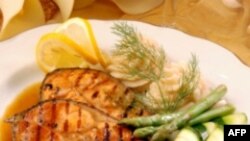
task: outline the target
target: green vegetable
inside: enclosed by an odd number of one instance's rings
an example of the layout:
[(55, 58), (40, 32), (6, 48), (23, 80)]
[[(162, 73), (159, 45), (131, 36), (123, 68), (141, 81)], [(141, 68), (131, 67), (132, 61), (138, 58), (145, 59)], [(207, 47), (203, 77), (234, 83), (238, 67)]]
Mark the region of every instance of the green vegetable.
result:
[(123, 120), (119, 121), (119, 124), (127, 125), (135, 127), (139, 127), (152, 126), (158, 126), (162, 124), (167, 123), (171, 121), (179, 115), (179, 114), (175, 113), (177, 114), (172, 113), (174, 114), (166, 114), (162, 115), (158, 114), (148, 117), (141, 117), (129, 118), (121, 119)]
[(214, 122), (208, 122), (204, 123), (201, 125), (205, 126), (207, 133), (209, 136), (219, 125), (220, 127), (220, 125)]
[(214, 89), (209, 95), (194, 105), (187, 109), (187, 111), (175, 119), (169, 124), (165, 124), (159, 127), (159, 128), (155, 134), (153, 135), (151, 140), (154, 141), (163, 141), (169, 137), (173, 132), (186, 125), (191, 119), (196, 117), (206, 110), (210, 108), (222, 98), (225, 94), (227, 90), (227, 89), (225, 85), (220, 85)]
[(225, 116), (224, 116), (220, 118), (215, 119), (215, 123), (216, 122), (223, 125), (232, 124), (247, 124), (248, 122), (247, 115), (244, 113), (236, 113), (232, 114), (229, 115)]
[(118, 122), (119, 124), (131, 126), (136, 127), (140, 127), (153, 126), (157, 126), (167, 123), (171, 122), (174, 118), (178, 117), (182, 112), (184, 112), (185, 111), (180, 111), (178, 112), (177, 112), (169, 114), (158, 114), (151, 116), (139, 117), (129, 118), (125, 118), (121, 120)]
[(115, 50), (111, 53), (115, 56), (123, 56), (128, 60), (126, 61), (131, 62), (131, 60), (137, 60), (142, 63), (145, 62), (145, 64), (140, 64), (140, 67), (132, 65), (125, 63), (121, 63), (120, 68), (125, 72), (127, 72), (128, 77), (139, 77), (139, 78), (148, 80), (153, 81), (157, 81), (161, 78), (164, 66), (165, 61), (166, 63), (166, 58), (164, 50), (160, 47), (147, 41), (144, 41), (143, 37), (134, 27), (130, 26), (125, 22), (118, 22), (120, 23), (115, 23), (113, 27), (112, 26), (113, 33), (119, 36), (120, 40), (117, 42)]
[(195, 140), (202, 141), (223, 141), (223, 129), (222, 125), (227, 124), (246, 124), (247, 122), (246, 114), (242, 113), (235, 113), (237, 114), (232, 114), (221, 117), (214, 121), (217, 121), (215, 122), (209, 122), (201, 124), (197, 124), (194, 126), (190, 127), (186, 127), (182, 129), (181, 130), (177, 136), (175, 140), (176, 141), (197, 141)]
[[(159, 45), (155, 44), (151, 41), (149, 41), (139, 33), (136, 29), (124, 22), (115, 23), (112, 29), (114, 34), (118, 35), (121, 39), (117, 42), (115, 50), (112, 53), (113, 56), (117, 56), (125, 58), (125, 60), (117, 66), (122, 72), (125, 72), (128, 78), (136, 78), (156, 83), (160, 93), (160, 99), (156, 99), (153, 95), (145, 97), (138, 99), (139, 104), (140, 103), (150, 111), (156, 111), (161, 113), (172, 112), (176, 110), (188, 96), (192, 94), (197, 85), (199, 79), (199, 75), (198, 62), (195, 56), (193, 55), (191, 60), (188, 62), (187, 69), (183, 73), (182, 78), (179, 80), (181, 84), (180, 89), (178, 90), (176, 98), (169, 98), (166, 93), (163, 93), (161, 84), (159, 84), (161, 79), (164, 75), (164, 64), (167, 62), (164, 50)], [(132, 60), (141, 63), (138, 65), (131, 65)]]
[(199, 133), (200, 132), (197, 132), (194, 128), (190, 127), (186, 127), (184, 128), (183, 128), (177, 136), (174, 141), (202, 141), (202, 139)]
[[(156, 126), (161, 126), (159, 125), (165, 124), (170, 122), (175, 118), (176, 118), (184, 112), (186, 112), (183, 110), (181, 111), (169, 114), (161, 114), (163, 115), (157, 114), (152, 116), (142, 117), (129, 118), (125, 118), (119, 121), (119, 124), (121, 124), (136, 127)], [(204, 113), (189, 121), (188, 125), (192, 125), (200, 123), (209, 121), (216, 118), (233, 113), (235, 109), (232, 105), (226, 105), (224, 106), (218, 107), (210, 110)]]
[(212, 109), (202, 114), (191, 120), (190, 120), (188, 124), (190, 125), (194, 125), (200, 123), (209, 121), (213, 119), (227, 115), (233, 113), (235, 109), (232, 105), (226, 105), (224, 106)]
[[(216, 123), (221, 124), (219, 125), (232, 124), (247, 124), (248, 121), (245, 113), (241, 113), (229, 114), (231, 112), (227, 113), (230, 115), (228, 115), (223, 116), (226, 113), (224, 112), (226, 111), (222, 112), (216, 116), (211, 116), (208, 118), (204, 118), (207, 119), (205, 120), (199, 120), (201, 121), (200, 123), (204, 122), (207, 120), (209, 120), (213, 120), (215, 117), (215, 123), (213, 122), (207, 122), (203, 124), (198, 124), (194, 126), (193, 126), (195, 122), (191, 122), (192, 120), (190, 121), (188, 125), (193, 127), (194, 128), (199, 130), (197, 131), (202, 131), (200, 134), (202, 134), (208, 132), (209, 135), (218, 125)], [(139, 128), (134, 131), (134, 136), (142, 138), (144, 138), (155, 133), (158, 129), (159, 127), (150, 126), (150, 127)], [(202, 115), (211, 115), (206, 113), (211, 113), (211, 111), (218, 111), (214, 109), (211, 110), (193, 119), (193, 121), (198, 121), (196, 120), (203, 119), (199, 117), (205, 117)], [(227, 105), (225, 106), (218, 108), (220, 109), (232, 109), (231, 105)], [(206, 132), (203, 132), (201, 129), (204, 128), (206, 129)], [(207, 135), (202, 135), (202, 138), (205, 138), (203, 137)], [(231, 108), (229, 108), (230, 106)], [(221, 114), (221, 116), (219, 115)], [(224, 117), (220, 117), (222, 116)]]
[(184, 71), (181, 80), (180, 79), (181, 85), (179, 89), (178, 88), (177, 97), (172, 101), (173, 100), (168, 101), (170, 102), (169, 107), (172, 111), (172, 112), (177, 109), (180, 105), (185, 99), (187, 97), (191, 95), (197, 86), (200, 76), (198, 65), (198, 61), (195, 55), (192, 55), (192, 57), (189, 61), (188, 64), (188, 68), (185, 70)]
[[(194, 128), (201, 134), (202, 138), (207, 138), (207, 137), (206, 133), (207, 134), (211, 133), (215, 128), (215, 127), (219, 126), (216, 123), (212, 122), (205, 122), (207, 123), (199, 124), (192, 126)], [(148, 126), (150, 127), (139, 128), (134, 131), (134, 136), (140, 138), (144, 138), (149, 136), (153, 134), (157, 131), (159, 127), (152, 126)], [(191, 126), (190, 124), (189, 126)]]
[(208, 139), (205, 141), (224, 141), (224, 137), (223, 128), (222, 127), (218, 127), (210, 134), (212, 135), (209, 135)]
[[(217, 135), (213, 132), (222, 126), (220, 125), (219, 125), (214, 122), (207, 122), (202, 124), (198, 124), (196, 125), (191, 127), (191, 126), (186, 127), (180, 130), (179, 134), (177, 136), (174, 140), (175, 141), (206, 141), (209, 137)], [(213, 140), (216, 141), (218, 140)]]
[(194, 126), (191, 127), (196, 131), (197, 131), (198, 134), (202, 141), (205, 141), (208, 137), (219, 125), (213, 122), (205, 122), (207, 123), (197, 124)]
[(159, 127), (150, 126), (148, 127), (140, 128), (135, 130), (133, 133), (134, 136), (138, 138), (145, 138), (149, 136), (150, 135), (151, 135), (157, 131)]

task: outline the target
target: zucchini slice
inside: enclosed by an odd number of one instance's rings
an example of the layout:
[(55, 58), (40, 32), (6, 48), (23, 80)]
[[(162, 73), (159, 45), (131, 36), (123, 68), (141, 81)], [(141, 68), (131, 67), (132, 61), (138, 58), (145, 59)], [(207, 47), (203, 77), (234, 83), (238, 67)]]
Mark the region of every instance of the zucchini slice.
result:
[(215, 129), (211, 134), (212, 135), (209, 135), (208, 139), (205, 141), (224, 141), (224, 137), (223, 128), (219, 127)]
[(186, 127), (182, 129), (177, 136), (175, 140), (176, 141), (202, 141), (202, 139), (199, 133), (195, 130), (193, 129), (195, 128), (190, 127)]
[(231, 115), (224, 116), (215, 120), (215, 122), (216, 122), (222, 125), (235, 124), (247, 124), (248, 122), (247, 115), (244, 113), (235, 113), (233, 114), (229, 114)]

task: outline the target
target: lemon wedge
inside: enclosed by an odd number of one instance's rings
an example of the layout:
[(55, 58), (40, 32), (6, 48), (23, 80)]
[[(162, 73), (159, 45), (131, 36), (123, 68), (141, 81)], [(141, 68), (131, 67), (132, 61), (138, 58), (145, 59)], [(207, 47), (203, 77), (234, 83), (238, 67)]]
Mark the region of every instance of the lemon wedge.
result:
[(88, 61), (92, 61), (90, 60), (86, 61), (86, 59), (82, 56), (84, 56), (90, 59), (91, 57), (87, 55), (82, 48), (82, 47), (77, 44), (65, 35), (57, 33), (48, 33), (41, 37), (36, 47), (36, 55), (37, 63), (44, 72), (49, 72), (54, 70), (58, 68), (62, 68), (79, 67), (85, 68), (88, 67)]
[(79, 18), (74, 18), (70, 19), (64, 23), (55, 30), (55, 32), (60, 33), (66, 36), (75, 42), (78, 46), (82, 47), (81, 51), (82, 50), (84, 50), (84, 56), (82, 56), (88, 60), (92, 60), (92, 62), (90, 63), (95, 64), (100, 63), (103, 67), (107, 66), (107, 58), (103, 54), (99, 48), (95, 39), (93, 31), (91, 26), (88, 20), (83, 19)]

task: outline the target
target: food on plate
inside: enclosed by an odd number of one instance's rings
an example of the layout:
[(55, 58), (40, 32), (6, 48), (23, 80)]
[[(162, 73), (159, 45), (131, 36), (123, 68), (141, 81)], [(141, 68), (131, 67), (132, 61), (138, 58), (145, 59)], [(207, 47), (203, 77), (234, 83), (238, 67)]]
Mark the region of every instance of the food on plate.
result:
[(99, 62), (101, 65), (105, 67), (107, 64), (107, 59), (99, 48), (98, 46), (92, 30), (92, 28), (88, 20), (83, 19), (79, 18), (72, 18), (64, 23), (55, 30), (55, 32), (63, 34), (70, 38), (70, 39), (74, 41), (80, 46), (84, 49), (81, 50), (85, 50), (86, 54), (87, 54), (93, 58), (94, 62), (95, 63)]
[(44, 72), (49, 72), (54, 70), (58, 68), (64, 68), (77, 67), (86, 68), (90, 65), (100, 65), (104, 67), (108, 64), (107, 57), (100, 51), (94, 38), (93, 32), (89, 23), (85, 20), (77, 18), (73, 18), (63, 24), (59, 27), (54, 32), (43, 35), (40, 39), (36, 47), (36, 59), (39, 66)]
[[(61, 34), (54, 33), (50, 33), (43, 36), (38, 43), (36, 49), (36, 57), (37, 63), (41, 69), (45, 72), (49, 72), (58, 68), (75, 67), (76, 65), (84, 68), (88, 67), (88, 63), (85, 60), (89, 59), (92, 62), (91, 57), (87, 56), (80, 46), (79, 46), (73, 41), (66, 36), (65, 36)], [(88, 57), (83, 57), (81, 56), (86, 56)]]
[(151, 140), (156, 141), (160, 140), (164, 140), (170, 137), (170, 135), (178, 129), (182, 128), (183, 126), (188, 125), (188, 121), (189, 122), (194, 118), (195, 118), (202, 113), (207, 114), (203, 112), (210, 108), (215, 104), (225, 95), (226, 91), (226, 87), (222, 85), (221, 85), (217, 87), (206, 97), (207, 98), (202, 99), (198, 102), (185, 110), (185, 111), (180, 113), (177, 117), (173, 119), (168, 123), (164, 123), (160, 126), (158, 127), (154, 127), (156, 128), (155, 131), (151, 129), (152, 132), (147, 132), (149, 135), (154, 134)]
[(121, 119), (128, 116), (129, 117), (138, 116), (138, 114), (143, 114), (141, 111), (147, 112), (142, 109), (138, 108), (136, 113), (135, 108), (131, 106), (134, 100), (134, 94), (132, 90), (123, 85), (120, 81), (101, 71), (90, 69), (71, 68), (69, 69), (60, 69), (47, 74), (42, 84), (40, 93), (41, 101), (49, 99), (70, 99), (75, 101), (82, 102), (94, 107), (107, 114), (117, 119)]
[(197, 58), (193, 55), (187, 64), (182, 67), (174, 67), (177, 66), (182, 66), (177, 63), (174, 66), (166, 55), (163, 49), (159, 45), (148, 39), (141, 34), (137, 32), (134, 28), (125, 23), (121, 23), (113, 25), (113, 32), (121, 38), (116, 45), (116, 47), (113, 52), (112, 57), (113, 58), (111, 63), (108, 67), (111, 75), (122, 80), (125, 85), (129, 87), (149, 86), (146, 91), (146, 96), (142, 97), (140, 95), (136, 97), (144, 106), (153, 111), (164, 112), (170, 112), (177, 109), (188, 101), (192, 101), (190, 95), (194, 93), (196, 89), (200, 89), (199, 84), (201, 80), (200, 77)]
[[(140, 127), (153, 126), (157, 126), (161, 125), (165, 123), (168, 123), (185, 112), (185, 110), (180, 110), (179, 112), (168, 114), (159, 114), (151, 116), (141, 117), (129, 118), (125, 118), (119, 121), (119, 124), (124, 124), (135, 127)], [(215, 118), (218, 117), (229, 114), (233, 113), (235, 109), (234, 108), (232, 105), (226, 105), (224, 106), (220, 106), (222, 107), (212, 109), (193, 119), (188, 122), (188, 125), (194, 125), (201, 122), (205, 122)]]
[(140, 33), (132, 26), (125, 22), (118, 22), (111, 28), (114, 34), (118, 35), (119, 39), (110, 53), (108, 57), (112, 58), (109, 63), (105, 62), (105, 56), (98, 47), (89, 23), (80, 19), (72, 19), (60, 26), (57, 30), (52, 33), (48, 33), (41, 38), (38, 44), (36, 53), (38, 62), (47, 73), (42, 83), (39, 91), (40, 97), (39, 102), (21, 113), (17, 113), (11, 117), (4, 119), (12, 126), (12, 139), (17, 141), (50, 140), (82, 140), (86, 141), (99, 140), (128, 140), (140, 140), (161, 141), (165, 140), (182, 141), (190, 140), (195, 141), (219, 141), (223, 140), (223, 132), (222, 127), (226, 124), (244, 124), (248, 123), (246, 114), (237, 110), (233, 104), (228, 102), (225, 98), (227, 91), (227, 86), (223, 84), (216, 86), (209, 86), (199, 70), (198, 62), (198, 58), (193, 54), (190, 59), (185, 63), (181, 63), (173, 61), (165, 53), (162, 47), (147, 37)]
[(53, 99), (51, 100), (47, 100), (42, 102), (19, 114), (15, 115), (7, 121), (12, 124), (13, 135), (12, 136), (14, 141), (24, 141), (22, 140), (35, 141), (39, 140), (46, 141), (52, 141), (50, 140), (58, 141), (65, 140), (63, 141), (82, 140), (88, 141), (97, 140), (117, 140), (121, 139), (124, 140), (129, 141), (133, 138), (131, 132), (127, 129), (116, 124), (116, 120), (110, 117), (104, 113), (92, 107), (85, 104), (69, 100), (57, 100)]

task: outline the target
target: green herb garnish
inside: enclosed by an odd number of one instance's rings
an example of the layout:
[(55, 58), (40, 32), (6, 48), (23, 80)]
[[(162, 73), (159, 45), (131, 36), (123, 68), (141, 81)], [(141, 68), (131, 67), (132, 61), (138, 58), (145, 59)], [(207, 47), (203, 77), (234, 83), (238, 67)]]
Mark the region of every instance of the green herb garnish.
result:
[(113, 52), (113, 55), (118, 56), (125, 56), (128, 61), (132, 61), (135, 60), (144, 64), (139, 67), (137, 67), (127, 64), (122, 64), (121, 69), (128, 73), (127, 75), (131, 76), (132, 77), (138, 77), (142, 79), (146, 79), (152, 81), (157, 81), (161, 78), (163, 70), (165, 59), (165, 53), (163, 49), (153, 44), (148, 41), (143, 39), (142, 35), (136, 31), (136, 29), (131, 26), (130, 26), (125, 22), (121, 22), (119, 23), (115, 23), (113, 27), (112, 27), (114, 35), (115, 34), (117, 35), (122, 39), (116, 43), (116, 48)]
[[(129, 25), (125, 22), (114, 23), (114, 25), (112, 28), (114, 34), (119, 35), (120, 39), (115, 45), (116, 47), (112, 54), (115, 56), (121, 56), (127, 60), (119, 64), (120, 69), (127, 73), (126, 76), (130, 77), (134, 77), (150, 81), (152, 83), (156, 83), (158, 87), (161, 96), (161, 100), (156, 100), (153, 95), (151, 96), (141, 95), (137, 96), (138, 101), (144, 105), (148, 110), (159, 112), (171, 112), (177, 109), (187, 96), (188, 97), (193, 92), (197, 85), (199, 73), (197, 65), (197, 58), (193, 55), (191, 60), (189, 61), (187, 69), (183, 73), (181, 80), (180, 79), (181, 86), (176, 97), (177, 98), (172, 99), (168, 98), (166, 93), (164, 94), (160, 85), (160, 81), (163, 76), (164, 66), (167, 60), (163, 48), (147, 40), (133, 27)], [(136, 60), (141, 63), (139, 67), (135, 65), (129, 64)], [(131, 62), (127, 64), (126, 62)]]
[(178, 93), (176, 98), (173, 101), (169, 102), (168, 111), (172, 111), (177, 110), (175, 109), (179, 107), (186, 97), (187, 97), (191, 95), (197, 86), (197, 85), (199, 81), (199, 77), (200, 75), (198, 67), (198, 63), (197, 59), (195, 55), (192, 55), (192, 57), (190, 61), (189, 60), (188, 65), (186, 71), (185, 69), (182, 76), (180, 80), (181, 81), (181, 85), (177, 93)]

